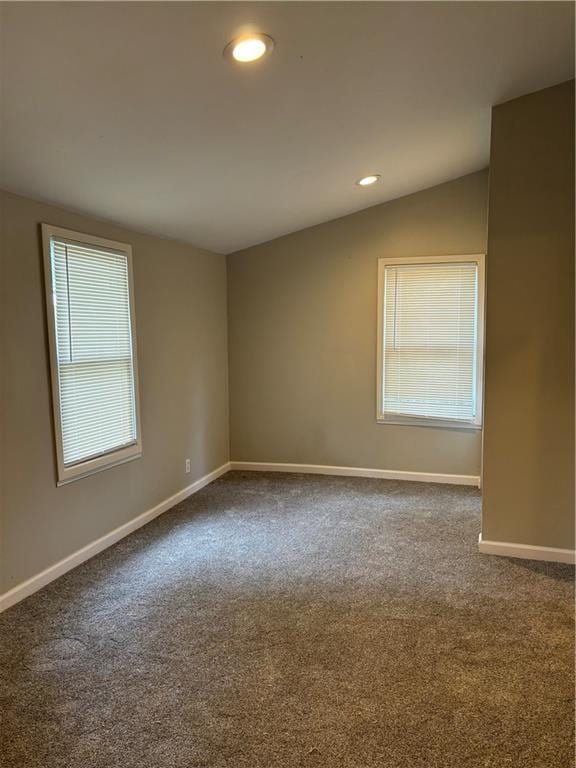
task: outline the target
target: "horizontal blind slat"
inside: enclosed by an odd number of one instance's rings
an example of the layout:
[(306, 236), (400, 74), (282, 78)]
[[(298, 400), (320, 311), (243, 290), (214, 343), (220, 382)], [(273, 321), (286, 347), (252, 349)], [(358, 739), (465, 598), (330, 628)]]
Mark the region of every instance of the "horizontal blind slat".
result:
[(137, 440), (134, 371), (128, 265), (127, 254), (85, 245), (52, 239), (51, 247), (52, 284), (53, 288), (62, 440), (65, 465), (70, 465), (133, 443)]
[(415, 416), (473, 421), (476, 411), (476, 369), (478, 270), (475, 262), (437, 262), (426, 264), (387, 265), (384, 269), (383, 304), (383, 388), (382, 397), (384, 414)]

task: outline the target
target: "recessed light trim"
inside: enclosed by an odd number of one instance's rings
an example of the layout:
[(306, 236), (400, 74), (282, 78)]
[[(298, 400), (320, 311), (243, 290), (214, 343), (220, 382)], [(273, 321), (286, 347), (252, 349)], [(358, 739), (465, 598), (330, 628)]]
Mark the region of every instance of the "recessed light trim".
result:
[(232, 62), (240, 64), (247, 64), (262, 60), (272, 52), (275, 44), (273, 39), (268, 35), (261, 33), (254, 33), (241, 36), (230, 41), (224, 49), (224, 56)]
[(366, 176), (359, 179), (356, 183), (359, 186), (363, 187), (370, 186), (380, 180), (381, 176), (380, 174), (371, 174)]

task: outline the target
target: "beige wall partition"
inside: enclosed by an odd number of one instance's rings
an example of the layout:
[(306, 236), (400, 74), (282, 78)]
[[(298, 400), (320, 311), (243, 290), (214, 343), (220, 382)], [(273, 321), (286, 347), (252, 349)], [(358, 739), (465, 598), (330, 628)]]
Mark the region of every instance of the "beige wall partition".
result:
[[(1, 255), (3, 276), (2, 439), (3, 456), (1, 542), (3, 583), (0, 592), (6, 591), (165, 500), (228, 460), (228, 398), (225, 258), (186, 245), (137, 233), (11, 194), (3, 194)], [(50, 388), (40, 230), (40, 221), (128, 243), (133, 247), (136, 329), (138, 347), (143, 457), (57, 488)], [(191, 473), (185, 474), (185, 459), (191, 458)]]
[(483, 515), (482, 534), (484, 540), (572, 549), (574, 545), (574, 82), (572, 81), (497, 106), (493, 111), (489, 198), (489, 231), (487, 273), (487, 299)]
[[(376, 359), (378, 258), (484, 253), (486, 245), (487, 171), (481, 171), (462, 178), (228, 256), (231, 413), (231, 456), (238, 461), (298, 463), (465, 475), (479, 475), (481, 436), (479, 431), (376, 423)], [(358, 194), (369, 200), (370, 191), (358, 188)]]

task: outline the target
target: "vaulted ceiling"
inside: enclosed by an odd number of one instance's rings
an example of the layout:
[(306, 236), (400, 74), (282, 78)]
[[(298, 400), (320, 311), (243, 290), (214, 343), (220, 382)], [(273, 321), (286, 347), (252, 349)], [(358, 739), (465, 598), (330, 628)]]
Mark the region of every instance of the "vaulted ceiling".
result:
[[(223, 254), (463, 175), (488, 165), (491, 105), (574, 77), (574, 5), (567, 2), (285, 2), (41, 3), (2, 3), (2, 187), (154, 234), (180, 239)], [(277, 44), (271, 56), (252, 65), (235, 65), (222, 56), (223, 47), (248, 25), (272, 36)], [(359, 176), (380, 172), (381, 182), (365, 189), (354, 185)]]

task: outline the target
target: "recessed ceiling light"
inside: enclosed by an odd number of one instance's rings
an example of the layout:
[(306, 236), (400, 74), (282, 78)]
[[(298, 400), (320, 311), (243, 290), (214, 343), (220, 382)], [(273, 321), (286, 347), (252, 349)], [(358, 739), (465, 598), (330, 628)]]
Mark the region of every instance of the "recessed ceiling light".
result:
[(234, 39), (224, 48), (224, 55), (228, 58), (239, 63), (250, 63), (261, 59), (272, 51), (274, 47), (274, 42), (272, 38), (264, 34), (257, 33), (248, 35)]
[(365, 186), (369, 186), (379, 181), (381, 177), (380, 174), (372, 174), (358, 180), (356, 183), (357, 185), (365, 187)]

